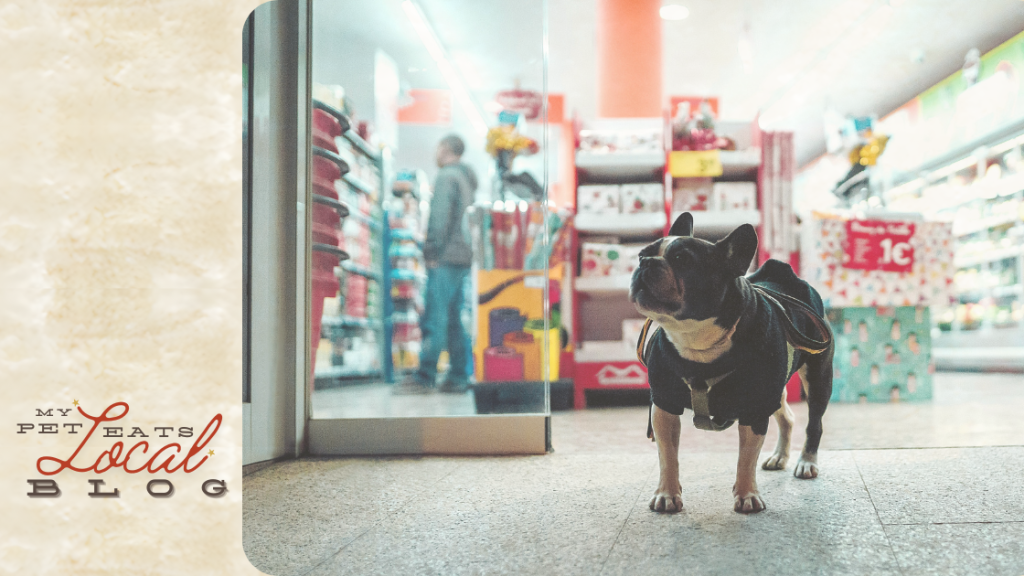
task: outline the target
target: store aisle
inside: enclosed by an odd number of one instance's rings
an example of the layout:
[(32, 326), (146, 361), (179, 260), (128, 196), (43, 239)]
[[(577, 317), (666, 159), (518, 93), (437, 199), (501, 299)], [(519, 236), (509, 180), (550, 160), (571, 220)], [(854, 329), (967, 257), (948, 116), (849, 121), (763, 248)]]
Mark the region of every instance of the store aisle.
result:
[[(732, 512), (730, 490), (735, 467), (735, 431), (713, 434), (683, 426), (681, 468), (685, 512), (672, 516), (654, 514), (646, 504), (657, 482), (656, 447), (645, 439), (646, 408), (601, 409), (554, 414), (552, 425), (556, 452), (545, 456), (460, 458), (377, 458), (307, 459), (276, 464), (248, 475), (244, 483), (244, 543), (251, 562), (268, 574), (587, 574), (907, 574), (971, 574), (1019, 576), (1024, 573), (1024, 496), (1020, 479), (1024, 464), (1024, 437), (1018, 418), (1024, 407), (1024, 379), (1018, 375), (937, 373), (934, 400), (926, 404), (832, 405), (826, 415), (820, 479), (800, 482), (788, 473), (759, 473), (759, 485), (769, 507), (765, 513), (746, 517)], [(774, 444), (773, 429), (765, 443), (765, 456)], [(806, 407), (795, 405), (799, 420)]]

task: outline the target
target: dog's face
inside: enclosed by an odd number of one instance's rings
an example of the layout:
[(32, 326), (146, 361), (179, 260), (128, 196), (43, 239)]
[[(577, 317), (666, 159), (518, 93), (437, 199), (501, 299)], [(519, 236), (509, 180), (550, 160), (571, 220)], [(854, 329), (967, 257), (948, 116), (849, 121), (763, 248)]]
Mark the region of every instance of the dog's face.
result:
[(640, 252), (640, 262), (632, 276), (629, 294), (630, 300), (642, 314), (657, 321), (664, 321), (669, 317), (679, 320), (689, 319), (700, 320), (717, 317), (728, 286), (745, 273), (756, 251), (757, 245), (756, 233), (751, 225), (745, 224), (737, 228), (724, 239), (715, 243), (693, 237), (693, 220), (690, 213), (684, 213), (674, 223), (668, 236), (652, 243)]

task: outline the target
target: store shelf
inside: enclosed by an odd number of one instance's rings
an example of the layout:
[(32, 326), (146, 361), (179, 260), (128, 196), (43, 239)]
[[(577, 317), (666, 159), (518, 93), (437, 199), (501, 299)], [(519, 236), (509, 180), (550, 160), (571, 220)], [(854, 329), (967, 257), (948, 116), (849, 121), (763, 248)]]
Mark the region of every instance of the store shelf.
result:
[(419, 233), (419, 232), (403, 228), (394, 228), (390, 230), (393, 240), (410, 240), (421, 244), (425, 241), (423, 234)]
[(375, 378), (379, 378), (382, 373), (380, 369), (368, 370), (355, 370), (342, 366), (334, 366), (324, 370), (317, 370), (314, 375), (315, 381), (336, 380), (359, 380)]
[[(343, 181), (356, 191), (370, 196), (373, 192), (373, 188), (368, 184), (351, 174), (345, 173), (342, 178)], [(338, 160), (342, 160), (339, 157)], [(316, 150), (321, 150), (317, 148)]]
[(357, 211), (352, 211), (349, 216), (352, 219), (357, 220), (367, 225), (374, 231), (379, 231), (381, 228), (381, 223), (370, 216)]
[(1024, 251), (1020, 245), (1008, 248), (998, 249), (966, 257), (955, 257), (954, 264), (956, 268), (965, 268), (1002, 260), (1008, 258), (1019, 257)]
[(378, 273), (358, 265), (347, 262), (343, 262), (340, 267), (346, 272), (356, 274), (371, 279), (380, 281), (382, 276)]
[(626, 152), (610, 153), (598, 153), (581, 150), (576, 152), (576, 166), (578, 170), (593, 178), (622, 180), (639, 179), (648, 179), (660, 172), (664, 167), (666, 157), (664, 151), (630, 153)]
[(314, 193), (312, 199), (314, 203), (322, 204), (330, 207), (336, 211), (342, 219), (343, 218), (348, 217), (351, 213), (349, 206), (344, 202)]
[(379, 156), (368, 143), (364, 140), (353, 130), (348, 130), (341, 135), (351, 143), (365, 156), (375, 162), (379, 162)]
[[(694, 220), (694, 233), (696, 237), (720, 238), (726, 235), (742, 224), (750, 224), (757, 227), (761, 221), (760, 211), (754, 210), (730, 210), (728, 211), (699, 211), (691, 212)], [(673, 222), (680, 216), (682, 212), (673, 212), (672, 218)]]
[(1011, 285), (1006, 285), (993, 287), (991, 290), (993, 296), (998, 297), (1018, 295), (1024, 295), (1024, 285), (1020, 284), (1015, 284)]
[(635, 346), (623, 341), (589, 341), (581, 344), (580, 348), (575, 351), (575, 361), (579, 363), (624, 362), (637, 361)]
[(956, 236), (965, 236), (990, 229), (996, 227), (1015, 223), (1020, 220), (1019, 216), (1015, 213), (1009, 214), (1002, 214), (972, 221), (955, 220), (953, 226), (953, 234)]
[(350, 177), (349, 173), (351, 169), (350, 165), (342, 158), (333, 152), (313, 145), (312, 150), (315, 156), (316, 155), (324, 158), (337, 165), (340, 171), (344, 180)]
[(631, 275), (617, 275), (615, 276), (594, 276), (592, 277), (582, 276), (575, 279), (575, 287), (576, 291), (595, 295), (608, 294), (622, 294), (628, 292), (631, 278)]
[(756, 177), (757, 171), (761, 164), (761, 153), (759, 148), (752, 148), (747, 150), (729, 151), (725, 150), (719, 151), (719, 156), (723, 169), (723, 173), (722, 177)]
[(316, 99), (312, 99), (312, 103), (313, 107), (322, 110), (335, 118), (340, 123), (342, 132), (345, 132), (351, 129), (351, 122), (347, 115), (333, 107)]
[(379, 329), (383, 326), (379, 321), (375, 321), (365, 318), (360, 318), (349, 316), (339, 316), (333, 317), (325, 316), (322, 320), (322, 325), (326, 327), (341, 328)]
[(576, 216), (575, 223), (577, 230), (584, 233), (629, 236), (644, 236), (661, 235), (666, 225), (666, 218), (664, 212), (657, 212), (653, 213), (621, 214), (593, 214), (581, 213)]
[(397, 281), (426, 281), (426, 274), (421, 272), (415, 272), (410, 270), (396, 269), (391, 270), (391, 279)]

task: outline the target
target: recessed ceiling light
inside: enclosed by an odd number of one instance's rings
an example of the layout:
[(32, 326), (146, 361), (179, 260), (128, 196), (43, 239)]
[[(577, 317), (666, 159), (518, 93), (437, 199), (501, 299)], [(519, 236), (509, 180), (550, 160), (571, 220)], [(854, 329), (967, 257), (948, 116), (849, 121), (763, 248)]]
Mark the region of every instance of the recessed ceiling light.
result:
[(663, 20), (682, 20), (688, 17), (689, 11), (685, 6), (677, 4), (671, 4), (660, 7), (660, 15)]

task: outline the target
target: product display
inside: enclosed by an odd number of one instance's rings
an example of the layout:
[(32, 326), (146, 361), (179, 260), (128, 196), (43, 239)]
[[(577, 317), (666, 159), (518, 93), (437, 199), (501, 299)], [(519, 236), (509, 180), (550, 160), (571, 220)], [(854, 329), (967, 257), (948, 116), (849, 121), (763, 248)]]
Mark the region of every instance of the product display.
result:
[(854, 307), (829, 309), (826, 313), (835, 337), (835, 351), (832, 401), (845, 402), (883, 402), (928, 400), (932, 399), (931, 326), (928, 307), (901, 306), (897, 307)]
[(672, 209), (673, 213), (689, 211), (690, 212), (714, 210), (713, 202), (714, 196), (714, 186), (712, 178), (675, 178), (672, 182), (673, 186), (672, 193)]
[(392, 185), (392, 193), (385, 203), (390, 229), (388, 251), (389, 267), (391, 323), (390, 353), (394, 380), (400, 380), (407, 374), (419, 368), (419, 358), (422, 347), (422, 335), (420, 320), (424, 305), (423, 295), (425, 286), (426, 268), (422, 250), (425, 224), (423, 214), (429, 203), (431, 193), (426, 174), (422, 171), (400, 171)]
[(847, 218), (838, 214), (817, 213), (811, 221), (804, 223), (802, 276), (818, 289), (826, 306), (835, 307), (945, 305), (954, 297), (954, 269), (951, 224), (939, 222), (918, 222), (909, 243), (913, 256), (913, 263), (908, 273), (886, 272), (881, 269), (853, 269), (844, 267), (844, 256), (847, 245)]
[(756, 184), (752, 182), (715, 182), (712, 188), (712, 193), (709, 203), (709, 209), (722, 211), (745, 210), (757, 210)]
[[(384, 170), (381, 157), (353, 131), (351, 118), (330, 103), (317, 100), (313, 102), (313, 227), (313, 298), (311, 307), (313, 340), (314, 388), (319, 389), (382, 376), (385, 367), (383, 349), (384, 312), (382, 280), (384, 275), (382, 222), (384, 213), (380, 205), (380, 190)], [(314, 92), (327, 96), (344, 92), (339, 87), (317, 86)], [(334, 249), (343, 250), (344, 257), (339, 258)]]

